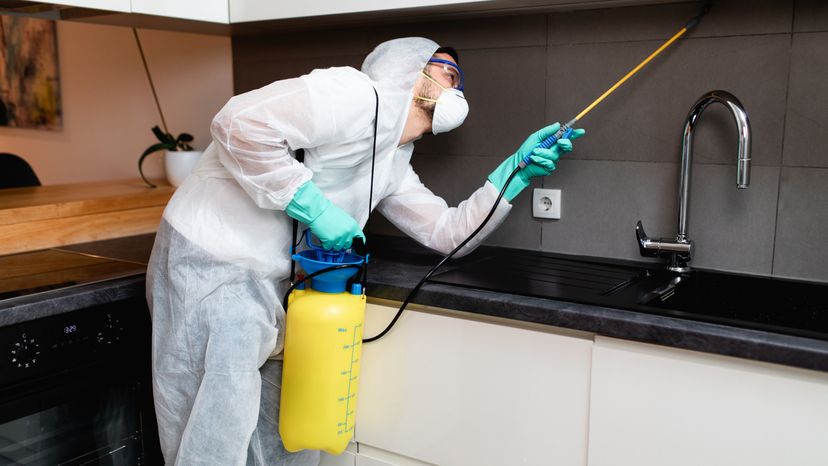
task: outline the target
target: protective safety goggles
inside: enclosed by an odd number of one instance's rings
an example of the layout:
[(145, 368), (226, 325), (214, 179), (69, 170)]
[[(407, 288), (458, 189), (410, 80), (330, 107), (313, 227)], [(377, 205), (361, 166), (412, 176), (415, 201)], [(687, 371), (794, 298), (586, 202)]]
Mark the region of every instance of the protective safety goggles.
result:
[(444, 75), (450, 80), (451, 87), (461, 91), (463, 91), (463, 73), (459, 66), (448, 60), (437, 58), (432, 58), (427, 62), (427, 66), (435, 67), (439, 68)]

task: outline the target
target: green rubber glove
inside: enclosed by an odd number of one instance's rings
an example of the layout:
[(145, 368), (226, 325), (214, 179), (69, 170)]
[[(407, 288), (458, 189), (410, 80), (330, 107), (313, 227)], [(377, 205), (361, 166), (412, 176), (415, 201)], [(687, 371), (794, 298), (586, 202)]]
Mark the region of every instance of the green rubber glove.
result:
[(313, 235), (317, 237), (325, 250), (344, 250), (350, 248), (354, 237), (361, 237), (365, 242), (365, 237), (358, 223), (347, 213), (332, 203), (324, 195), (312, 181), (308, 181), (299, 188), (285, 210), (290, 217), (302, 222), (309, 226)]
[(529, 185), (532, 178), (539, 176), (546, 176), (556, 169), (555, 163), (562, 154), (571, 151), (573, 147), (571, 141), (585, 135), (585, 129), (573, 129), (569, 139), (561, 138), (549, 149), (545, 149), (537, 147), (544, 139), (555, 134), (560, 129), (560, 124), (556, 123), (541, 129), (528, 137), (516, 152), (505, 160), (489, 175), (488, 179), (500, 192), (508, 178), (519, 163), (527, 154), (531, 153), (532, 164), (520, 170), (512, 180), (503, 196), (510, 202), (524, 189)]

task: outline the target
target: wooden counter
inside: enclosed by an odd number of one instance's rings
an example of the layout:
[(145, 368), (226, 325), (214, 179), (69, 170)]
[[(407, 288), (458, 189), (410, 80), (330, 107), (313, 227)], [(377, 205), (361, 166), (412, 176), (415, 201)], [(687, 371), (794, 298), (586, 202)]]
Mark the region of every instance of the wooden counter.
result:
[(0, 255), (29, 251), (86, 242), (155, 232), (166, 204), (174, 192), (174, 187), (161, 185), (154, 189), (147, 187), (139, 180), (118, 181), (6, 189), (0, 190)]

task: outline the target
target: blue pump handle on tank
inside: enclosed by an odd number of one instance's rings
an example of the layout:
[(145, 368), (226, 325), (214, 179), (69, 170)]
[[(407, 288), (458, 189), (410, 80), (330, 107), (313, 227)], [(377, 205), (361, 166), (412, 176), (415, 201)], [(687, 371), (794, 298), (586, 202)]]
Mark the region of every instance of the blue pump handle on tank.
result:
[[(309, 229), (303, 233), (308, 249), (292, 254), (292, 258), (310, 275), (303, 280), (306, 281), (311, 278), (310, 287), (315, 290), (330, 293), (340, 293), (346, 291), (348, 282), (368, 261), (368, 256), (362, 256), (346, 250), (326, 250), (320, 245), (314, 244), (312, 234)], [(350, 290), (353, 294), (362, 294), (362, 284), (355, 283)], [(296, 287), (300, 287), (298, 282)]]

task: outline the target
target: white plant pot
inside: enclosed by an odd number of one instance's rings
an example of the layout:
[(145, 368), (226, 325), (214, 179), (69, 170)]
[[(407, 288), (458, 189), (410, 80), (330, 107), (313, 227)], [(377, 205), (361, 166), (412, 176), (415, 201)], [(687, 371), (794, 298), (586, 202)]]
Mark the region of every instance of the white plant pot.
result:
[(164, 159), (166, 174), (167, 179), (171, 185), (176, 187), (180, 185), (189, 174), (190, 174), (202, 155), (203, 151), (166, 151)]

